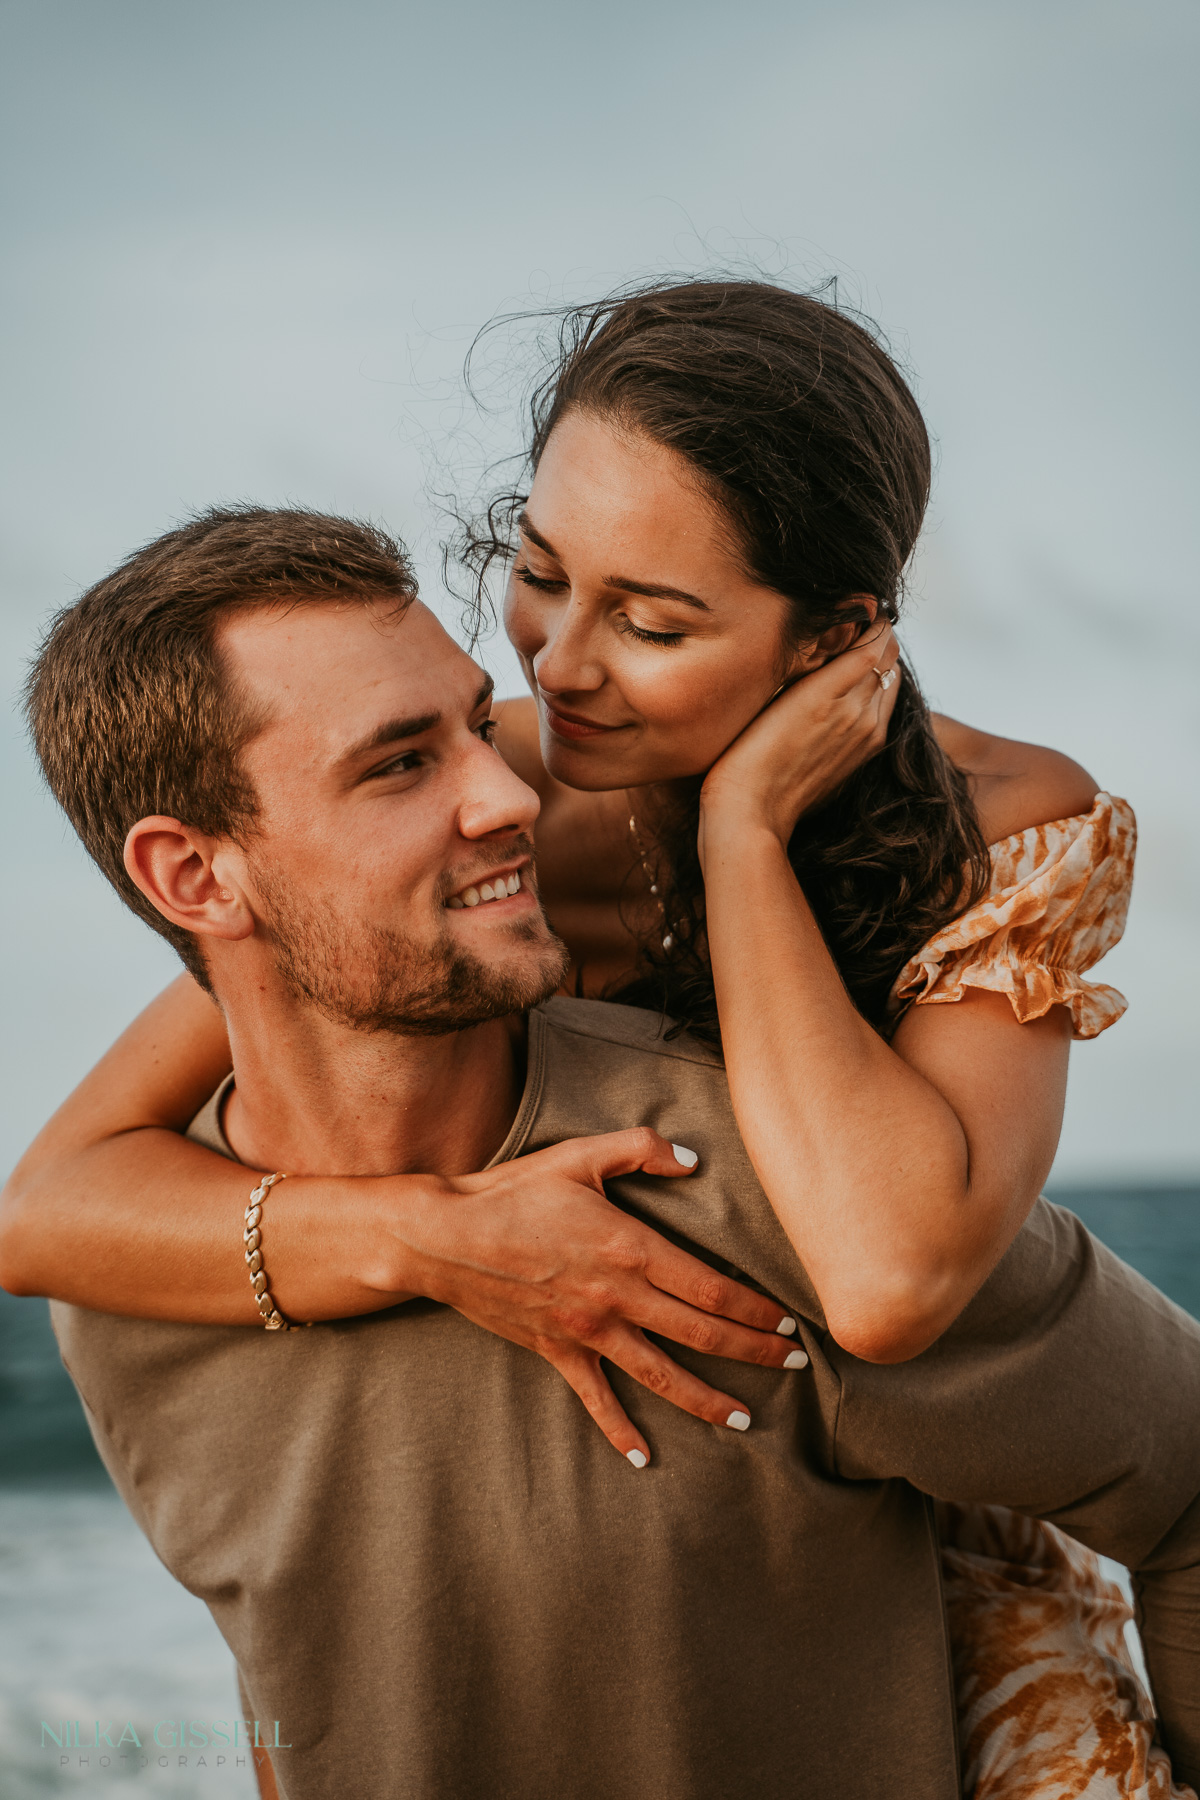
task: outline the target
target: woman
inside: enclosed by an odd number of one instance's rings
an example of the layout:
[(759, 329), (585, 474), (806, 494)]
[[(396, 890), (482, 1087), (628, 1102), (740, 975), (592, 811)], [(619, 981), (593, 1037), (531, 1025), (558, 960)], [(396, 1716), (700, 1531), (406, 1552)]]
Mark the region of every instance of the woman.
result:
[[(887, 1362), (919, 1354), (960, 1312), (1017, 1232), (1050, 1168), (1060, 1131), (1069, 1038), (1094, 1036), (1124, 1011), (1121, 997), (1082, 978), (1122, 931), (1132, 862), (1133, 816), (1068, 759), (930, 717), (890, 631), (929, 493), (929, 444), (917, 405), (888, 357), (861, 327), (815, 301), (753, 282), (655, 286), (569, 318), (556, 365), (533, 398), (530, 492), (502, 497), (465, 547), (480, 576), (514, 549), (505, 618), (534, 697), (498, 708), (501, 750), (544, 798), (538, 848), (544, 901), (575, 959), (575, 989), (654, 1007), (723, 1044), (738, 1121), (762, 1185), (814, 1281), (833, 1337), (856, 1355)], [(5, 1260), (10, 1282), (93, 1306), (220, 1322), (253, 1316), (229, 1221), (246, 1185), (235, 1169), (174, 1138), (229, 1065), (208, 1003), (179, 983), (69, 1100), (15, 1177)], [(1012, 1766), (1014, 1735), (988, 1729), (991, 1703), (1011, 1713), (1011, 1684), (1029, 1664), (1030, 1603), (1011, 1592), (999, 1615), (968, 1603), (1005, 1590), (996, 1555), (1058, 1588), (1055, 1653), (1068, 1661), (1078, 1718), (1056, 1688), (1057, 1747), (1077, 1765), (1104, 1716), (1103, 1769), (1129, 1771), (1112, 1793), (1166, 1793), (1164, 1764), (1148, 1762), (1149, 1725), (1117, 1640), (1081, 1626), (1084, 1615), (1121, 1609), (1086, 1556), (1055, 1565), (1053, 1533), (975, 1514), (947, 1526), (947, 1571), (957, 1642), (973, 1791), (999, 1794)], [(307, 1181), (275, 1217), (271, 1281), (285, 1313), (321, 1318), (393, 1303), (386, 1279), (344, 1270), (340, 1209), (398, 1184)], [(586, 1402), (619, 1450), (649, 1453), (592, 1358)], [(520, 1300), (462, 1309), (525, 1343)], [(38, 1261), (69, 1221), (76, 1252), (67, 1282)], [(154, 1209), (152, 1299), (146, 1300), (147, 1195), (171, 1195)]]

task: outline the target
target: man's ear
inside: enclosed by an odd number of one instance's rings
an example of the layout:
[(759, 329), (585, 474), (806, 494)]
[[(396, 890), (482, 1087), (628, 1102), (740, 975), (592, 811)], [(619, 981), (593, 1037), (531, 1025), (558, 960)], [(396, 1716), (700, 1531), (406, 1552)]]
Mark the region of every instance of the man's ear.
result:
[(164, 918), (191, 933), (237, 941), (254, 933), (255, 916), (230, 864), (226, 841), (212, 838), (166, 816), (152, 816), (140, 820), (129, 830), (124, 849), (124, 864), (129, 877)]
[(811, 673), (848, 649), (857, 639), (866, 626), (873, 624), (879, 613), (879, 601), (874, 595), (856, 594), (847, 598), (841, 605), (852, 614), (846, 622), (833, 625), (813, 639), (805, 641), (795, 652), (790, 672), (792, 676)]

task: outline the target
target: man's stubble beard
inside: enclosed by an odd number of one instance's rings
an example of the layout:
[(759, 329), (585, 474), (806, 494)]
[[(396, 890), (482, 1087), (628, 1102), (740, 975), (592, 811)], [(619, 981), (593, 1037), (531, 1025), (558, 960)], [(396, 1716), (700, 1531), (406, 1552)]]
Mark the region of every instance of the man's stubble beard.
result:
[(314, 903), (298, 893), (283, 876), (258, 864), (253, 876), (269, 915), (263, 922), (274, 952), (277, 971), (291, 997), (309, 1003), (331, 1021), (363, 1032), (413, 1036), (442, 1036), (531, 1009), (557, 991), (569, 965), (569, 952), (551, 932), (541, 912), (508, 927), (512, 947), (540, 946), (540, 955), (514, 955), (511, 965), (490, 965), (455, 943), (448, 929), (431, 942), (420, 943), (397, 930), (347, 918), (328, 903)]

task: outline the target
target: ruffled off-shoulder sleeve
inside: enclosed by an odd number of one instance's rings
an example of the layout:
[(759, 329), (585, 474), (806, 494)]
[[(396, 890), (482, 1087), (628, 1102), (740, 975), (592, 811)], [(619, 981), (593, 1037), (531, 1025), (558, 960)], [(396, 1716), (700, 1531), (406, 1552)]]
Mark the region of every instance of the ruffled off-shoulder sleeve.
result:
[(1068, 1006), (1075, 1039), (1096, 1037), (1123, 1014), (1128, 1003), (1116, 989), (1084, 980), (1083, 975), (1122, 937), (1130, 898), (1137, 826), (1129, 803), (1101, 792), (1090, 813), (1031, 828), (992, 845), (993, 881), (987, 896), (935, 936), (906, 964), (892, 990), (889, 1010), (896, 1019), (911, 1005), (956, 1003), (972, 988), (1005, 993), (1021, 1022), (1040, 1017), (1057, 1003)]

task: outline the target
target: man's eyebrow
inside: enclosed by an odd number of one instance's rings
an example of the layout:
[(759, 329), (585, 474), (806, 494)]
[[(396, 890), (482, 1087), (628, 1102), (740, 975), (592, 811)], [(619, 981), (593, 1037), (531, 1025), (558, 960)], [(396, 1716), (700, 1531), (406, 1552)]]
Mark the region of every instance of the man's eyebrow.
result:
[(339, 760), (349, 762), (375, 749), (387, 746), (428, 732), (441, 723), (442, 715), (439, 710), (405, 718), (395, 718), (383, 722), (348, 748)]
[[(443, 718), (442, 712), (438, 710), (419, 715), (395, 718), (383, 722), (349, 748), (339, 760), (350, 762), (374, 750), (425, 734), (440, 724)], [(474, 713), (489, 700), (494, 688), (494, 678), (485, 674), (469, 711)]]
[[(615, 575), (604, 578), (605, 586), (650, 598), (658, 598), (678, 601), (695, 609), (707, 612), (711, 610), (705, 602), (689, 592), (667, 585), (639, 582), (635, 580)], [(551, 545), (532, 524), (525, 510), (518, 515), (517, 523), (522, 532), (538, 547), (557, 560), (557, 554)]]

